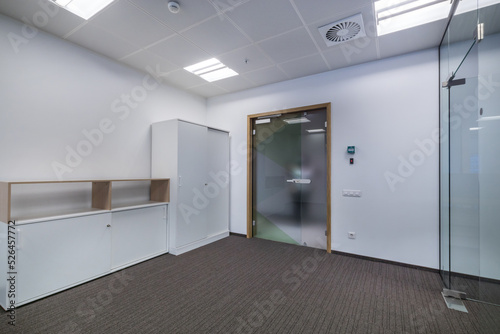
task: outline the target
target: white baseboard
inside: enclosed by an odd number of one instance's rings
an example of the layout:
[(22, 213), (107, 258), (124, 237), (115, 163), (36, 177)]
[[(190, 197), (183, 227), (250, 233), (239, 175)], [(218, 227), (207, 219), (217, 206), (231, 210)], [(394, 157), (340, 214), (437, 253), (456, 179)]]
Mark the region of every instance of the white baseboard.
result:
[(206, 245), (224, 238), (229, 236), (229, 230), (212, 235), (209, 236), (205, 238), (189, 244), (179, 247), (173, 247), (169, 249), (169, 253), (175, 255), (179, 255), (190, 251), (195, 249)]

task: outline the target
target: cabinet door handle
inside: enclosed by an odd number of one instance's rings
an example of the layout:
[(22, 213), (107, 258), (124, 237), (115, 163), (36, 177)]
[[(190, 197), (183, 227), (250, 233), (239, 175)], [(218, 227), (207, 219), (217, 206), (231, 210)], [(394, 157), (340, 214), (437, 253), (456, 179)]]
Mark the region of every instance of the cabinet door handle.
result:
[(109, 224), (107, 224), (108, 229), (110, 227), (112, 226)]
[(182, 185), (182, 181), (181, 176), (178, 176), (178, 186), (181, 187)]

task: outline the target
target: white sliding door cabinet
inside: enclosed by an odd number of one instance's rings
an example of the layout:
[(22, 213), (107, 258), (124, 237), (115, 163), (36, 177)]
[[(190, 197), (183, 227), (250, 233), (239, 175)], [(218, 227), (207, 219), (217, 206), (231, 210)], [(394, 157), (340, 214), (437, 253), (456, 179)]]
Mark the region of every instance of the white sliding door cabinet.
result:
[(17, 288), (18, 294), (17, 301), (21, 303), (36, 299), (41, 296), (58, 291), (93, 277), (97, 277), (109, 271), (110, 267), (111, 237), (111, 230), (109, 226), (111, 222), (111, 213), (72, 218), (16, 226), (17, 232), (17, 254), (18, 262), (17, 267), (18, 277)]
[(183, 246), (204, 238), (207, 234), (207, 226), (206, 213), (210, 204), (204, 194), (205, 183), (207, 182), (206, 176), (207, 140), (207, 128), (202, 126), (184, 122), (179, 122), (178, 161), (178, 175), (177, 220), (177, 231), (176, 246)]
[(113, 212), (111, 225), (112, 233), (112, 245), (111, 268), (114, 270), (118, 268), (128, 266), (133, 263), (137, 263), (146, 258), (165, 253), (167, 250), (167, 220), (166, 222), (167, 209), (167, 205), (161, 205), (146, 208), (136, 209), (127, 209)]
[(170, 197), (171, 208), (170, 213), (170, 239), (169, 252), (177, 255), (220, 239), (229, 235), (229, 136), (227, 132), (192, 123), (179, 120), (171, 120), (152, 124), (152, 177), (168, 176), (171, 182)]

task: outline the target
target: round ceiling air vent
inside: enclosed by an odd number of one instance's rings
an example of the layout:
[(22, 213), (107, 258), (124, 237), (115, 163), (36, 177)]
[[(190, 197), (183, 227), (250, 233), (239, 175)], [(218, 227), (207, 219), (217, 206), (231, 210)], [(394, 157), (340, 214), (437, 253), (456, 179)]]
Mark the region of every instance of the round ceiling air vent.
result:
[(352, 40), (366, 36), (366, 34), (361, 13), (357, 14), (350, 17), (325, 25), (318, 28), (318, 30), (321, 35), (327, 46), (333, 46)]
[(333, 42), (343, 42), (351, 39), (357, 35), (361, 31), (361, 27), (358, 23), (354, 22), (342, 22), (337, 24), (329, 29), (326, 34), (327, 39)]

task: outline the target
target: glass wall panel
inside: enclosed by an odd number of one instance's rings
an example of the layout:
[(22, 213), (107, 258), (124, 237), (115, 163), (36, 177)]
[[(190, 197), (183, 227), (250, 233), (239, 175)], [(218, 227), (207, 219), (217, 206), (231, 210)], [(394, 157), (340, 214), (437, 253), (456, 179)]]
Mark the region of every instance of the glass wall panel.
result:
[[(440, 91), (440, 118), (441, 132), (440, 155), (440, 269), (445, 287), (466, 293), (468, 299), (500, 304), (500, 208), (500, 49), (500, 8), (490, 0), (465, 0), (460, 3), (456, 14), (451, 21), (440, 48), (440, 80), (449, 84)], [(460, 11), (461, 6), (469, 9)]]
[(483, 25), (483, 38), (478, 45), (478, 85), (477, 98), (479, 111), (478, 123), (479, 183), (479, 212), (480, 220), (479, 241), (479, 262), (480, 278), (478, 299), (496, 304), (500, 304), (500, 242), (500, 107), (500, 4), (488, 5), (492, 1), (478, 0), (478, 21)]

